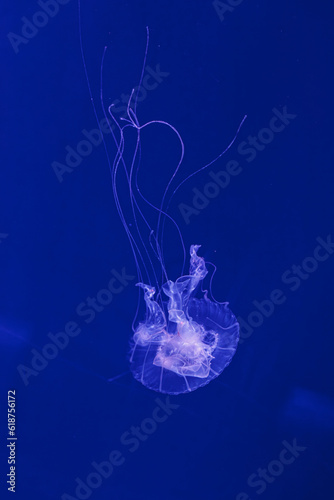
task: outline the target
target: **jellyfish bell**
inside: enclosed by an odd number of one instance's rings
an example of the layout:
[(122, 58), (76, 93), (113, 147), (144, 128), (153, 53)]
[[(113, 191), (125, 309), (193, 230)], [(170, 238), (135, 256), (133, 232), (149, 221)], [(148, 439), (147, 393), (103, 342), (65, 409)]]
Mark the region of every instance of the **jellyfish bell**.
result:
[(146, 317), (134, 331), (130, 362), (133, 375), (137, 380), (150, 389), (163, 393), (178, 394), (192, 391), (207, 384), (219, 375), (229, 364), (236, 350), (239, 338), (239, 324), (226, 303), (218, 303), (208, 299), (206, 292), (202, 298), (196, 298), (195, 293), (208, 272), (203, 258), (196, 255), (200, 245), (192, 245), (190, 251), (190, 266), (189, 275), (179, 277), (175, 282), (169, 280), (162, 288), (169, 301), (160, 305), (155, 299), (155, 289), (148, 285), (138, 284), (143, 288), (146, 307)]

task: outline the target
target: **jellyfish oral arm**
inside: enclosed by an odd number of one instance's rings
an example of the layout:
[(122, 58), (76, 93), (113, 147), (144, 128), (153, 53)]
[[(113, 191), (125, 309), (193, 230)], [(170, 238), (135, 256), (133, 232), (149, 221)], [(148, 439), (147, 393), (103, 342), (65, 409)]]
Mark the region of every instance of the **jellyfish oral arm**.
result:
[(144, 298), (146, 305), (146, 315), (145, 322), (139, 324), (134, 333), (133, 338), (135, 345), (139, 345), (144, 346), (153, 343), (160, 344), (167, 334), (165, 329), (167, 325), (165, 315), (159, 304), (154, 300), (155, 288), (151, 286), (139, 283), (136, 285), (139, 286), (144, 290)]

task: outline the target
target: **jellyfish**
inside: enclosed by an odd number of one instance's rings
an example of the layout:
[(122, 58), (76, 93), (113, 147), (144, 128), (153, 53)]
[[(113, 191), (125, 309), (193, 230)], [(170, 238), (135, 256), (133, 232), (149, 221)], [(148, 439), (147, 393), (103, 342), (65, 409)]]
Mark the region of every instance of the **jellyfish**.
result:
[[(111, 177), (111, 185), (117, 211), (127, 236), (136, 267), (138, 278), (138, 301), (132, 324), (129, 358), (131, 372), (136, 380), (151, 390), (174, 395), (190, 392), (207, 384), (220, 375), (232, 360), (237, 348), (239, 337), (239, 325), (227, 302), (217, 302), (211, 294), (211, 283), (216, 267), (200, 256), (200, 244), (190, 245), (189, 271), (185, 272), (187, 256), (182, 234), (179, 226), (169, 213), (170, 205), (175, 194), (186, 181), (218, 160), (233, 144), (246, 116), (242, 121), (233, 140), (216, 158), (176, 183), (184, 158), (184, 143), (178, 130), (171, 123), (156, 119), (141, 124), (137, 114), (138, 94), (133, 88), (128, 101), (126, 113), (119, 118), (112, 105), (106, 108), (103, 92), (103, 70), (106, 52), (105, 46), (101, 64), (100, 103), (113, 140), (116, 146), (116, 153), (112, 162), (107, 145), (104, 141)], [(145, 156), (142, 150), (142, 135), (148, 127), (158, 127), (162, 134), (166, 128), (172, 131), (178, 141), (180, 153), (177, 163), (173, 168), (159, 204), (154, 203), (142, 191), (139, 180), (141, 169), (145, 168)], [(177, 240), (182, 254), (179, 275), (171, 279), (166, 254), (169, 242), (165, 235), (166, 224), (170, 224), (175, 232), (174, 245)], [(146, 47), (138, 89), (143, 79), (149, 44), (149, 32), (147, 27)], [(208, 265), (214, 266), (209, 286), (206, 290), (203, 284), (208, 272)], [(97, 112), (91, 95), (96, 117)]]
[[(211, 302), (206, 293), (200, 298), (195, 297), (196, 290), (208, 272), (203, 258), (197, 255), (200, 245), (190, 245), (190, 266), (189, 273), (178, 278), (174, 282), (169, 280), (161, 286), (169, 301), (162, 307), (155, 299), (156, 289), (149, 284), (137, 283), (143, 289), (146, 306), (146, 316), (135, 328), (132, 341), (131, 370), (135, 378), (147, 387), (156, 391), (171, 394), (178, 394), (192, 391), (207, 384), (221, 373), (230, 362), (236, 350), (239, 338), (239, 324), (226, 303)], [(169, 312), (167, 317), (165, 311)]]

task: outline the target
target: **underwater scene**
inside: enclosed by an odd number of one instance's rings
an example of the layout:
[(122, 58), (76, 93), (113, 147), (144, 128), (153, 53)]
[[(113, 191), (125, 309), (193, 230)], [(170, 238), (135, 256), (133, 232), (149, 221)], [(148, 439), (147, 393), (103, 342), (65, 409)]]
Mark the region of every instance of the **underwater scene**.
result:
[(0, 199), (0, 308), (2, 432), (1, 498), (56, 500), (334, 500), (333, 470), (334, 464), (333, 276), (334, 262), (333, 86), (334, 8), (332, 2), (241, 0), (180, 1), (148, 0), (39, 0), (28, 2), (2, 4), (2, 131)]

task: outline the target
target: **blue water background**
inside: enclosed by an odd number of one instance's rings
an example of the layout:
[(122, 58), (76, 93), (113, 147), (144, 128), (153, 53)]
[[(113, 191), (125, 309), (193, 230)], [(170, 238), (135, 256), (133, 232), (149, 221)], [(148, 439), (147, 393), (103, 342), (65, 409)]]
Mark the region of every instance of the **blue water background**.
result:
[[(21, 33), (24, 15), (29, 21), (40, 8), (37, 2), (18, 2), (2, 5), (2, 129), (0, 201), (1, 206), (0, 245), (1, 294), (0, 307), (1, 349), (2, 453), (5, 449), (7, 389), (17, 390), (17, 500), (76, 498), (76, 477), (83, 481), (95, 470), (91, 463), (107, 461), (111, 450), (119, 450), (125, 460), (86, 497), (101, 500), (244, 500), (260, 498), (271, 500), (309, 500), (334, 498), (333, 479), (334, 409), (333, 380), (333, 257), (331, 247), (316, 255), (329, 256), (298, 281), (290, 281), (293, 265), (300, 266), (333, 231), (333, 7), (332, 2), (244, 0), (221, 16), (211, 2), (144, 0), (82, 2), (82, 32), (89, 76), (99, 118), (100, 64), (104, 46), (108, 46), (105, 63), (104, 90), (106, 104), (127, 95), (139, 80), (146, 41), (146, 26), (150, 27), (149, 68), (168, 73), (137, 107), (140, 124), (153, 119), (166, 120), (178, 129), (184, 141), (185, 155), (180, 180), (218, 155), (232, 139), (244, 114), (249, 115), (232, 149), (215, 164), (182, 186), (169, 211), (179, 225), (187, 247), (201, 243), (203, 256), (218, 266), (212, 289), (216, 299), (229, 301), (232, 311), (246, 322), (257, 308), (254, 302), (268, 300), (275, 289), (281, 290), (281, 301), (267, 316), (255, 315), (262, 324), (247, 330), (231, 364), (216, 381), (192, 393), (170, 398), (171, 414), (131, 452), (130, 446), (120, 443), (121, 435), (142, 424), (167, 397), (148, 390), (129, 376), (127, 354), (137, 296), (134, 278), (89, 324), (75, 312), (79, 304), (107, 286), (113, 270), (135, 276), (132, 253), (115, 208), (104, 147), (99, 145), (59, 182), (51, 163), (65, 163), (66, 146), (76, 148), (86, 130), (97, 128), (81, 60), (77, 3), (73, 0), (59, 7), (59, 12), (15, 51), (6, 33)], [(151, 128), (143, 135), (142, 192), (157, 203), (179, 154), (179, 145), (171, 133)], [(81, 331), (46, 367), (24, 379), (17, 366), (32, 367), (32, 348), (40, 352), (49, 341), (48, 333), (62, 332), (69, 321), (76, 321)], [(238, 161), (242, 171), (186, 223), (180, 211), (180, 203), (193, 207), (194, 189), (203, 193), (212, 172), (219, 174), (230, 160)], [(239, 145), (269, 126), (275, 113), (285, 111), (291, 115), (289, 122), (250, 162), (248, 154), (240, 154)], [(278, 459), (284, 447), (295, 442), (301, 449), (279, 474), (254, 487), (249, 477)], [(167, 230), (166, 261), (173, 279), (177, 277), (181, 254), (175, 234)], [(2, 495), (6, 496), (7, 453), (3, 453), (1, 464)], [(109, 136), (106, 137), (112, 159), (117, 151)]]

